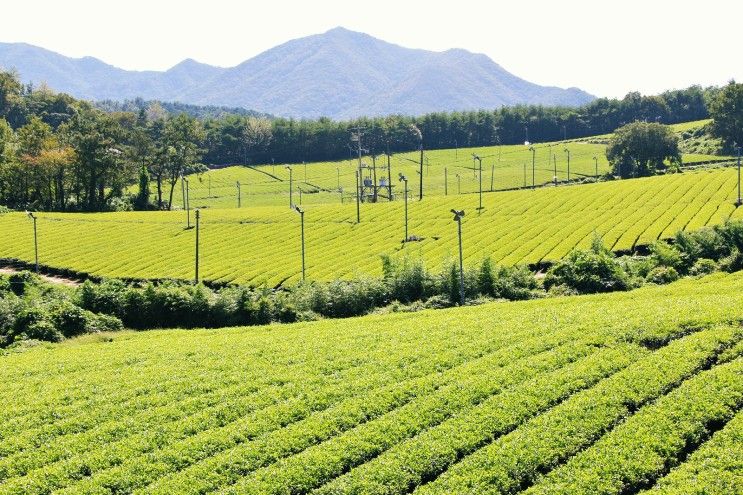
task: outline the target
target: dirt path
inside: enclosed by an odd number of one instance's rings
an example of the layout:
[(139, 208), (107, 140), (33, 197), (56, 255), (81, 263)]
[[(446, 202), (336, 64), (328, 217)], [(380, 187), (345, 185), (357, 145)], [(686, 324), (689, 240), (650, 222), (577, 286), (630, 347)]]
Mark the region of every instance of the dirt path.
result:
[[(73, 287), (81, 286), (81, 282), (76, 280), (55, 276), (52, 276), (43, 274), (39, 274), (39, 277), (46, 282)], [(0, 274), (6, 275), (10, 275), (19, 273), (22, 271), (14, 268), (5, 266), (6, 267), (0, 267)]]

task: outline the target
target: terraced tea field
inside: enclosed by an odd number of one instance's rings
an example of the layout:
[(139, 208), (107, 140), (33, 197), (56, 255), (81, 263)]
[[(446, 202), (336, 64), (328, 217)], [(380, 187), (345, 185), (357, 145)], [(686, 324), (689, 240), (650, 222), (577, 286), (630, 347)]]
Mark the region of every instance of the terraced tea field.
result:
[[(424, 198), (423, 202), (411, 201), (409, 208), (409, 233), (423, 240), (404, 244), (404, 212), (403, 201), (361, 205), (361, 223), (357, 225), (355, 204), (306, 206), (307, 277), (312, 280), (326, 280), (363, 274), (380, 274), (382, 254), (406, 254), (423, 257), (432, 268), (457, 252), (456, 228), (449, 209), (466, 209), (463, 222), (465, 263), (478, 263), (487, 255), (500, 264), (534, 263), (559, 259), (576, 246), (588, 246), (595, 231), (603, 236), (607, 245), (619, 251), (671, 236), (681, 229), (693, 230), (731, 218), (743, 218), (743, 209), (735, 209), (736, 173), (734, 169), (718, 169), (651, 178), (542, 189), (487, 193), (483, 195), (484, 210), (477, 212), (479, 199), (477, 194)], [(38, 222), (40, 262), (45, 265), (109, 277), (192, 279), (193, 275), (195, 231), (185, 229), (186, 212), (134, 212), (126, 213), (80, 214), (40, 213)], [(301, 272), (299, 215), (285, 206), (202, 211), (201, 246), (201, 277), (214, 281), (272, 285), (297, 282)], [(32, 223), (20, 212), (0, 216), (0, 257), (34, 261)]]
[[(560, 184), (568, 180), (568, 149), (570, 157), (570, 181), (606, 174), (610, 169), (605, 154), (605, 145), (576, 142), (534, 143), (534, 167), (532, 171), (532, 152), (524, 145), (495, 146), (476, 148), (425, 151), (423, 172), (424, 196), (454, 195), (480, 191), (480, 164), (473, 159), (472, 153), (482, 157), (482, 185), (484, 191), (496, 191), (554, 183), (555, 177)], [(240, 206), (289, 205), (290, 173), (284, 164), (251, 167), (235, 166), (190, 176), (190, 198), (192, 207), (233, 208), (238, 207), (238, 191), (236, 183), (240, 182)], [(302, 204), (355, 202), (357, 159), (351, 157), (343, 161), (291, 165), (293, 201)], [(392, 197), (400, 197), (402, 188), (397, 175), (401, 173), (408, 177), (411, 194), (417, 197), (420, 183), (419, 152), (392, 154), (388, 162), (387, 155), (363, 156), (363, 177), (373, 183), (375, 173), (379, 184), (391, 174)], [(682, 158), (686, 165), (721, 160), (717, 155), (688, 154)], [(182, 208), (182, 191), (178, 184), (174, 198), (174, 207)], [(379, 191), (380, 201), (387, 201), (389, 197), (389, 186)], [(699, 126), (698, 121), (678, 127)]]
[(211, 493), (302, 494), (511, 493), (632, 494), (657, 486), (655, 493), (741, 493), (743, 377), (743, 274), (737, 273), (644, 288), (627, 293), (489, 304), (476, 307), (382, 315), (337, 321), (214, 330), (158, 331), (92, 336), (0, 356), (4, 378), (0, 396), (0, 494), (168, 494)]

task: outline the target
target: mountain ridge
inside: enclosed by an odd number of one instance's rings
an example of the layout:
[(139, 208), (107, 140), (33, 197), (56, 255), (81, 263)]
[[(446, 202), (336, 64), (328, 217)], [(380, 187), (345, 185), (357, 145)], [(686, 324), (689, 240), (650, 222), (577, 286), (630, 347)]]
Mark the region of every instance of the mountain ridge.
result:
[(95, 100), (121, 100), (137, 98), (180, 102), (189, 104), (240, 107), (279, 116), (302, 118), (328, 117), (338, 119), (395, 114), (417, 115), (439, 111), (458, 111), (488, 109), (520, 104), (532, 104), (578, 106), (589, 102), (595, 97), (577, 88), (560, 88), (533, 84), (510, 73), (486, 55), (456, 48), (438, 52), (404, 47), (361, 33), (338, 27), (324, 33), (293, 39), (269, 49), (233, 67), (217, 67), (188, 58), (164, 71), (130, 71), (116, 67), (94, 57), (73, 58), (24, 43), (0, 43), (0, 67), (17, 69), (23, 82), (45, 83), (53, 89), (80, 98)]

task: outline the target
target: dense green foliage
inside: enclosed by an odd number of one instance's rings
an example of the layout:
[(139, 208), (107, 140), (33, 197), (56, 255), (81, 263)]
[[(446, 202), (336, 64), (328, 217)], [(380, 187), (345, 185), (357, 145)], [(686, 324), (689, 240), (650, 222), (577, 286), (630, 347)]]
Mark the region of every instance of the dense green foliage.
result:
[(5, 384), (0, 390), (0, 494), (79, 493), (311, 493), (485, 493), (568, 486), (572, 493), (632, 493), (657, 483), (659, 487), (684, 487), (683, 475), (708, 481), (731, 461), (725, 446), (736, 427), (735, 414), (743, 404), (742, 275), (717, 275), (624, 293), (492, 304), (468, 308), (369, 316), (342, 322), (328, 321), (250, 328), (106, 334), (1, 355)]
[(613, 169), (614, 174), (623, 178), (653, 175), (664, 171), (669, 168), (676, 169), (681, 165), (681, 154), (679, 148), (678, 139), (670, 127), (656, 123), (636, 122), (617, 129), (612, 137), (606, 150), (606, 155)]
[(114, 317), (94, 313), (81, 308), (72, 292), (56, 288), (40, 282), (38, 278), (27, 272), (0, 278), (0, 348), (15, 342), (34, 340), (57, 342), (65, 338), (90, 333), (96, 333), (104, 331), (120, 330), (122, 326), (121, 321)]
[(712, 100), (710, 104), (710, 115), (714, 118), (712, 128), (717, 137), (721, 138), (727, 146), (731, 149), (736, 145), (743, 146), (743, 84), (732, 81), (720, 90)]
[(110, 112), (103, 112), (87, 103), (54, 93), (44, 87), (36, 88), (23, 86), (14, 73), (0, 72), (0, 203), (17, 209), (94, 211), (148, 209), (141, 199), (127, 193), (127, 187), (137, 183), (142, 165), (146, 166), (157, 191), (152, 202), (159, 210), (172, 208), (178, 177), (204, 168), (198, 162), (214, 164), (298, 163), (304, 161), (339, 160), (347, 156), (352, 127), (363, 126), (362, 144), (369, 154), (402, 153), (422, 147), (427, 150), (520, 143), (525, 140), (547, 142), (610, 132), (625, 123), (642, 119), (670, 123), (707, 118), (706, 102), (717, 90), (696, 87), (649, 97), (633, 93), (621, 100), (599, 99), (582, 108), (512, 107), (492, 111), (439, 113), (416, 117), (395, 116), (351, 121), (270, 119), (242, 112), (226, 113), (141, 101), (119, 106), (113, 104), (103, 105)]

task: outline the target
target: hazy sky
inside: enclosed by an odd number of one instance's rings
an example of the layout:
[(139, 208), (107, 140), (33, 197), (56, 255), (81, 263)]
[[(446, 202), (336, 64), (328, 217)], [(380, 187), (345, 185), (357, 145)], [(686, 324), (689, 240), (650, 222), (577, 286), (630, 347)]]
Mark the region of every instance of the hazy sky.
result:
[(564, 1), (446, 1), (375, 0), (370, 2), (269, 0), (260, 2), (214, 0), (194, 2), (128, 0), (124, 1), (38, 0), (31, 2), (3, 2), (0, 41), (32, 43), (74, 57), (90, 55), (125, 69), (166, 69), (187, 57), (218, 66), (231, 66), (287, 40), (321, 32), (340, 25), (407, 47), (442, 50), (454, 47), (484, 53), (511, 72), (533, 82), (564, 87), (577, 86), (596, 95), (620, 97), (633, 89), (648, 94), (695, 84), (722, 84), (733, 78), (743, 81), (743, 3), (739, 0), (672, 1), (668, 0)]

